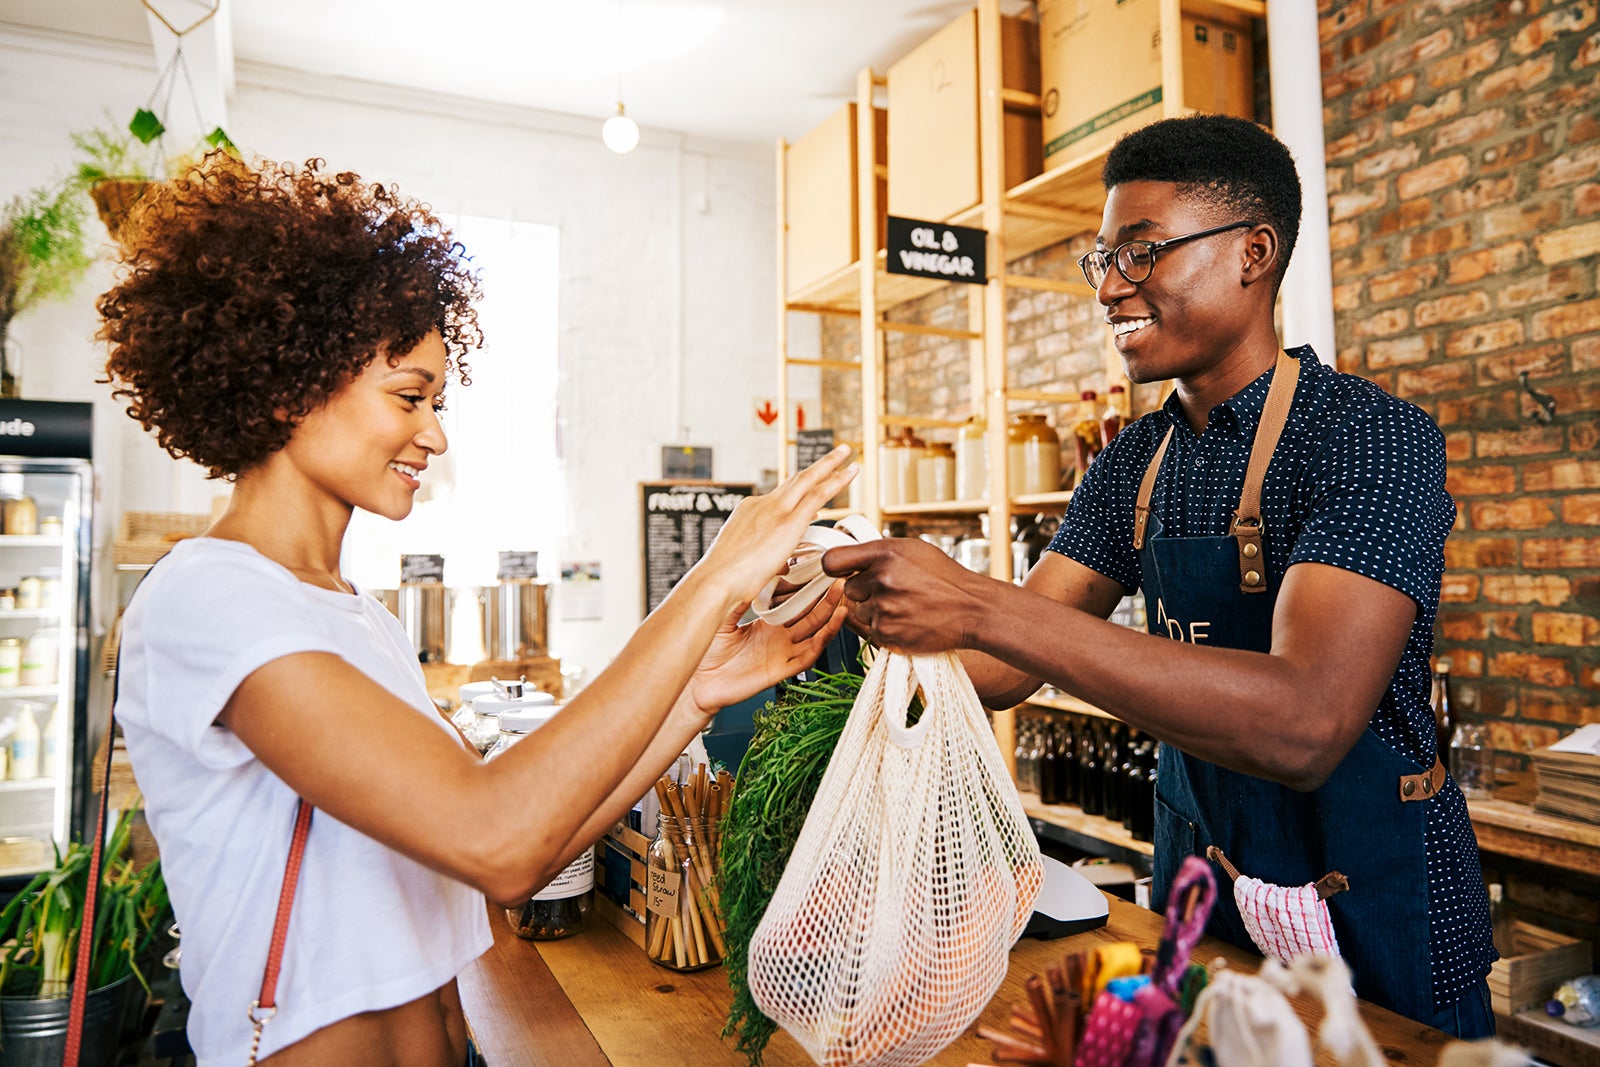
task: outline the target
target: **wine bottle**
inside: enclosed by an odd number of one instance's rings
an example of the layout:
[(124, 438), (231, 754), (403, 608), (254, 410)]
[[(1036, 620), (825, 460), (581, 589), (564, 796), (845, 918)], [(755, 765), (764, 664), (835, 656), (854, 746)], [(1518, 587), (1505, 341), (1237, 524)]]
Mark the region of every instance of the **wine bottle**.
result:
[(1432, 695), (1432, 707), (1436, 728), (1437, 752), (1444, 759), (1449, 749), (1455, 726), (1450, 690), (1450, 674), (1451, 666), (1449, 660), (1441, 660), (1433, 676)]
[(1105, 818), (1117, 822), (1122, 821), (1124, 804), (1124, 783), (1122, 767), (1123, 762), (1124, 728), (1121, 723), (1113, 723), (1108, 727), (1102, 753), (1102, 804)]
[(1039, 794), (1041, 802), (1047, 804), (1061, 804), (1061, 792), (1059, 739), (1054, 723), (1045, 723), (1043, 727), (1045, 735), (1039, 762)]
[(1099, 733), (1094, 724), (1089, 724), (1080, 743), (1080, 773), (1079, 806), (1086, 815), (1100, 815), (1104, 813), (1103, 777), (1100, 753), (1101, 745)]

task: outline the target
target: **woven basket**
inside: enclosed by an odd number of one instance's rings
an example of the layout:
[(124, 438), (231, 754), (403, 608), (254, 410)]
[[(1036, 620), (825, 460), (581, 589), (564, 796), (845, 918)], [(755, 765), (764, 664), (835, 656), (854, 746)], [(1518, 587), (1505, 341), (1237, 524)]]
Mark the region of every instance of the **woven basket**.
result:
[(123, 513), (119, 522), (118, 533), (113, 545), (113, 562), (118, 567), (147, 566), (152, 565), (164, 556), (177, 541), (204, 533), (211, 523), (211, 516), (207, 514), (132, 511)]

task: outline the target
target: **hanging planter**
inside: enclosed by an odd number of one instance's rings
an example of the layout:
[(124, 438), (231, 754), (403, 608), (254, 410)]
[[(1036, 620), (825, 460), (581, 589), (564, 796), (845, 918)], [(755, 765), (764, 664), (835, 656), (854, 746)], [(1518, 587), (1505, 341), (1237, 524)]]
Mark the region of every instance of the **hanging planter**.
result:
[(88, 193), (112, 240), (121, 242), (129, 214), (157, 182), (179, 174), (207, 152), (215, 149), (237, 155), (237, 148), (220, 125), (198, 142), (193, 151), (169, 159), (165, 150), (166, 119), (181, 75), (198, 124), (205, 128), (183, 49), (185, 36), (210, 19), (221, 5), (219, 0), (191, 24), (180, 29), (167, 20), (148, 0), (143, 5), (178, 39), (171, 58), (162, 69), (146, 103), (135, 111), (124, 134), (114, 134), (98, 128), (72, 137), (81, 154), (77, 178)]

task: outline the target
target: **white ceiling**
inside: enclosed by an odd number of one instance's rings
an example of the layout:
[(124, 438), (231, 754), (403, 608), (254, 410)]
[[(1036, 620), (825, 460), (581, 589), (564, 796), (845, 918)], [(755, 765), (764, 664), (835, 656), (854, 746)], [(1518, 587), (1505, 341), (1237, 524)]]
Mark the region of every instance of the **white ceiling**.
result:
[[(881, 70), (974, 2), (964, 0), (383, 0), (222, 0), (241, 78), (248, 78), (251, 64), (421, 90), (601, 119), (612, 112), (620, 92), (629, 114), (647, 129), (676, 131), (696, 137), (770, 144), (776, 137), (797, 138), (855, 94), (856, 74), (866, 64)], [(0, 23), (149, 45), (152, 38), (140, 0), (0, 0)], [(180, 28), (209, 6), (209, 0), (152, 0)]]

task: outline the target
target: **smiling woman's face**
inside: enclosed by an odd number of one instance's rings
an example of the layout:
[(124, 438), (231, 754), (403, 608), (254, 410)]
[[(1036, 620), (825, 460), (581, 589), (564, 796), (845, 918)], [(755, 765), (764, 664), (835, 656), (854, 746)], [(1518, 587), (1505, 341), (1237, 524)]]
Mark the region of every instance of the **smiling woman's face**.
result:
[[(1195, 376), (1215, 366), (1245, 332), (1253, 316), (1241, 284), (1247, 266), (1246, 245), (1250, 229), (1243, 227), (1176, 245), (1157, 254), (1151, 275), (1139, 284), (1130, 283), (1112, 266), (1096, 293), (1115, 334), (1115, 343), (1131, 380), (1140, 383)], [(1115, 185), (1108, 193), (1096, 246), (1111, 250), (1127, 240), (1161, 241), (1237, 221), (1213, 205), (1180, 194), (1178, 186), (1170, 182), (1136, 181)]]
[(443, 453), (448, 445), (435, 408), (446, 381), (446, 347), (439, 333), (433, 332), (409, 352), (397, 358), (378, 357), (323, 405), (301, 420), (281, 454), (322, 493), (340, 503), (397, 520), (408, 515), (430, 457)]

